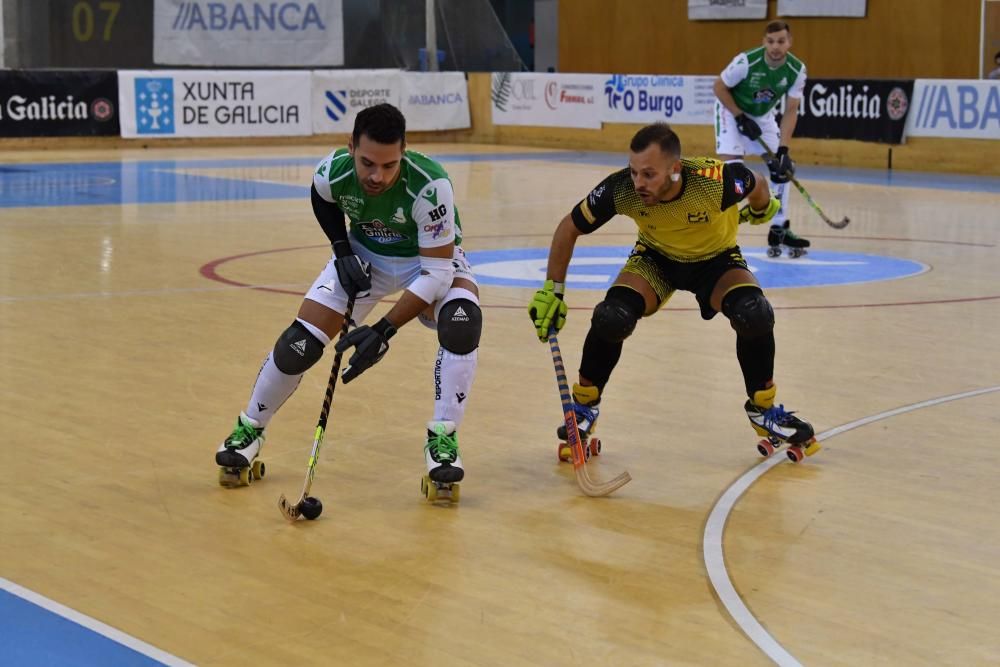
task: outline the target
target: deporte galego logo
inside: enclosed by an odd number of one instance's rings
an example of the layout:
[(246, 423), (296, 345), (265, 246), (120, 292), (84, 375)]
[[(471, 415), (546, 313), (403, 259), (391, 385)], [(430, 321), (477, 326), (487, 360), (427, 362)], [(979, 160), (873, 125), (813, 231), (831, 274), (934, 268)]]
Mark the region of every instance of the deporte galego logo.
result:
[(294, 32), (312, 29), (327, 31), (315, 2), (288, 1), (282, 2), (237, 2), (233, 3), (194, 1), (179, 2), (171, 27), (175, 31), (201, 31)]

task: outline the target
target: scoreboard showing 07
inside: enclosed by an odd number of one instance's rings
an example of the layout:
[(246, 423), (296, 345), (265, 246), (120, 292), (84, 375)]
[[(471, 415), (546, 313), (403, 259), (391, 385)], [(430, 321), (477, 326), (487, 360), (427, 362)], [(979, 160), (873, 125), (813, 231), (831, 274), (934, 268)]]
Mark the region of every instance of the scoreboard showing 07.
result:
[(50, 7), (51, 17), (45, 17), (42, 12), (34, 12), (31, 21), (38, 29), (50, 32), (48, 62), (55, 67), (149, 68), (153, 66), (153, 2), (137, 2), (126, 0), (51, 0)]

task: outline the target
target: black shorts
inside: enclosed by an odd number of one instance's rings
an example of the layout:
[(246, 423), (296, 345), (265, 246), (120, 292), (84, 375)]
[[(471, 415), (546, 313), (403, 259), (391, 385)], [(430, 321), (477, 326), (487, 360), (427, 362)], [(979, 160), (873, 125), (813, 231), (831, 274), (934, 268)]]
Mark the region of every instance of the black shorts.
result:
[(622, 271), (637, 274), (646, 280), (657, 295), (661, 308), (677, 289), (694, 293), (700, 307), (702, 319), (711, 320), (717, 313), (710, 305), (710, 297), (715, 286), (722, 275), (733, 268), (748, 269), (747, 264), (741, 253), (739, 246), (732, 247), (708, 259), (691, 262), (683, 262), (671, 259), (640, 241), (636, 243)]

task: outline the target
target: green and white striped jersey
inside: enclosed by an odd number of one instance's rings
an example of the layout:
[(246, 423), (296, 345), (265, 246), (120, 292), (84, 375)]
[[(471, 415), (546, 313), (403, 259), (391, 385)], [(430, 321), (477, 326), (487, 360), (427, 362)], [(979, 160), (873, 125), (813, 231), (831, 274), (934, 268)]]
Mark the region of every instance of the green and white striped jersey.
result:
[(439, 163), (417, 151), (405, 150), (400, 166), (400, 176), (392, 187), (377, 195), (368, 195), (359, 183), (352, 158), (345, 147), (331, 153), (319, 163), (314, 174), (313, 184), (323, 199), (340, 207), (350, 221), (350, 233), (353, 240), (379, 255), (402, 257), (417, 257), (419, 247), (440, 247), (453, 241), (458, 245), (461, 241), (459, 214), (454, 202), (454, 191), (447, 173)]
[(784, 64), (776, 68), (769, 67), (765, 58), (765, 50), (762, 46), (738, 54), (723, 71), (720, 76), (725, 85), (729, 88), (738, 106), (744, 113), (757, 117), (763, 117), (774, 108), (785, 94), (794, 98), (802, 98), (806, 79), (806, 65), (791, 53), (787, 53)]

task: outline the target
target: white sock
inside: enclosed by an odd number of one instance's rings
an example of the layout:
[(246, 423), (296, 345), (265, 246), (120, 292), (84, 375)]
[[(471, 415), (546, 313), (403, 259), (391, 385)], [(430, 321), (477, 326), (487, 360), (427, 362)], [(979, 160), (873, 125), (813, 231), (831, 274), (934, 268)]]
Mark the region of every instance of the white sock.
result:
[(774, 197), (778, 198), (781, 202), (781, 206), (771, 221), (772, 225), (782, 226), (787, 217), (787, 209), (790, 190), (788, 183), (778, 184), (772, 182), (768, 184)]
[(458, 428), (462, 421), (476, 371), (478, 356), (478, 349), (464, 355), (458, 355), (439, 347), (434, 369), (435, 395), (434, 421), (453, 421)]
[(292, 394), (300, 383), (303, 374), (289, 375), (280, 371), (272, 360), (272, 354), (268, 354), (258, 374), (245, 414), (260, 423), (261, 427), (265, 426), (283, 404)]

